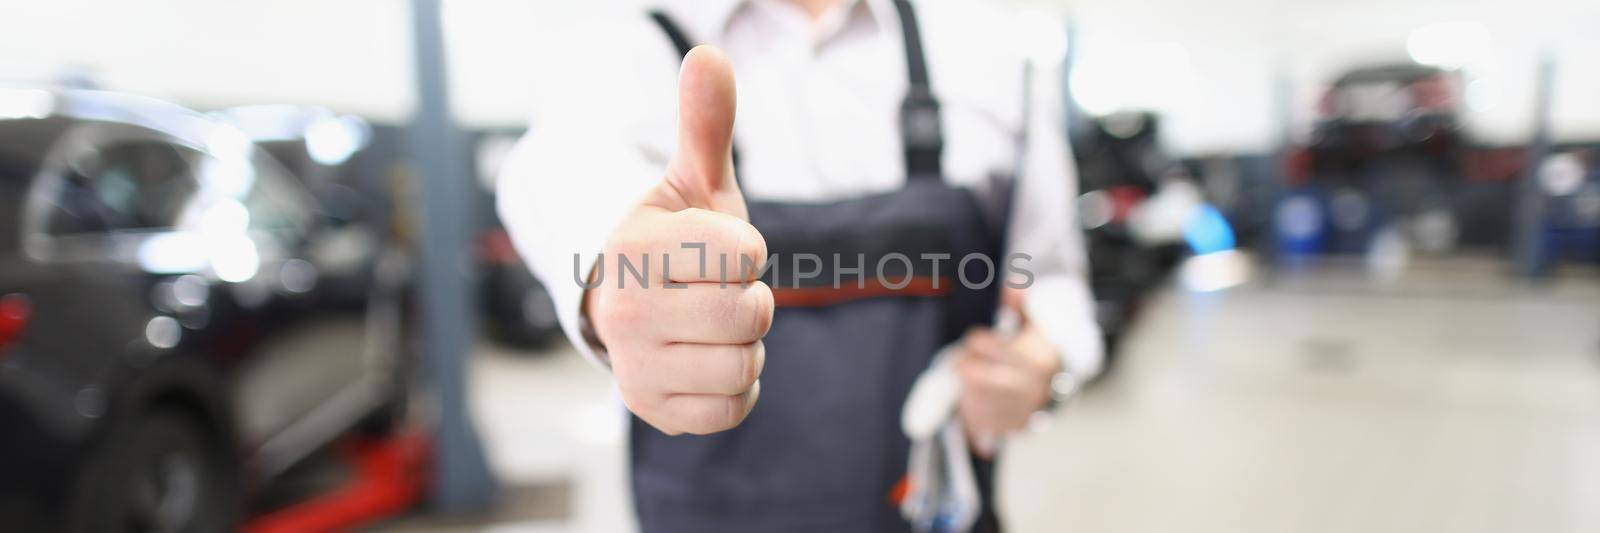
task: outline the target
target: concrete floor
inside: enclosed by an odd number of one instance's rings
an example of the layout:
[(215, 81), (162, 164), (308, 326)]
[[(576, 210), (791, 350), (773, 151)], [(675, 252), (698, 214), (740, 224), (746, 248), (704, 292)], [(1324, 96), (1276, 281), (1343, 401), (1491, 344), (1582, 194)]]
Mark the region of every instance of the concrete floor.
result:
[[(1494, 263), (1457, 260), (1414, 266), (1398, 278), (1378, 283), (1350, 267), (1324, 266), (1277, 272), (1230, 290), (1203, 294), (1168, 288), (1155, 296), (1138, 321), (1111, 375), (1057, 414), (1049, 428), (1013, 439), (1001, 467), (1001, 507), (1012, 531), (1161, 532), (1233, 532), (1600, 531), (1600, 314), (1600, 277), (1584, 272), (1535, 286), (1512, 283)], [(503, 513), (490, 525), (451, 524), (424, 529), (495, 531), (626, 531), (632, 526), (626, 488), (622, 416), (606, 375), (563, 348), (533, 357), (487, 347), (475, 363), (475, 409), (494, 466), (511, 487), (558, 487), (565, 505), (553, 512)]]

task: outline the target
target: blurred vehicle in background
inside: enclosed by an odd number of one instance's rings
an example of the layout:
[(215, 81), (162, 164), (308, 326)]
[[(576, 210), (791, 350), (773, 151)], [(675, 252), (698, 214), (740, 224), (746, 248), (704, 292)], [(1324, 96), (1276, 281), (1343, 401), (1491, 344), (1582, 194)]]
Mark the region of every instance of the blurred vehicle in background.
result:
[(1542, 241), (1536, 269), (1546, 272), (1564, 260), (1577, 262), (1600, 263), (1600, 149), (1573, 149), (1561, 150), (1545, 158), (1538, 167), (1534, 176), (1543, 214), (1539, 237)]
[(1114, 356), (1146, 293), (1161, 284), (1181, 259), (1190, 254), (1203, 255), (1233, 250), (1235, 244), (1231, 228), (1219, 212), (1207, 203), (1202, 192), (1181, 162), (1160, 148), (1158, 116), (1145, 112), (1122, 112), (1091, 120), (1086, 132), (1075, 137), (1073, 143), (1078, 170), (1080, 195), (1077, 206), (1088, 249), (1091, 288), (1097, 304), (1097, 319), (1105, 337), (1108, 357)]
[(539, 347), (560, 337), (560, 326), (552, 298), (545, 287), (533, 275), (514, 248), (504, 227), (497, 221), (480, 232), (477, 241), (481, 279), (479, 286), (483, 324), (489, 336), (497, 341), (518, 347)]
[[(0, 428), (0, 522), (17, 531), (220, 531), (233, 527), (249, 494), (314, 451), (355, 427), (384, 432), (402, 419), (408, 391), (408, 260), (381, 228), (336, 215), (341, 210), (230, 122), (157, 100), (109, 92), (58, 89), (0, 88), (0, 304)], [(373, 244), (351, 248), (353, 239)]]
[[(476, 240), (479, 269), (479, 305), (486, 334), (496, 341), (520, 348), (540, 347), (563, 338), (554, 302), (545, 286), (536, 278), (517, 252), (503, 224), (493, 209), (485, 209), (486, 215), (477, 222), (480, 228)], [(514, 146), (521, 132), (491, 132), (476, 132), (472, 137), (475, 173), (481, 194), (478, 205), (494, 206), (494, 183), (499, 175), (501, 165)]]
[(1354, 68), (1336, 79), (1321, 97), (1308, 146), (1290, 158), (1301, 167), (1276, 215), (1282, 248), (1290, 252), (1365, 253), (1374, 247), (1389, 249), (1398, 246), (1435, 254), (1455, 250), (1461, 235), (1460, 197), (1469, 142), (1461, 124), (1462, 86), (1460, 71), (1416, 64), (1393, 64)]
[[(285, 105), (253, 105), (227, 108), (209, 115), (238, 129), (256, 146), (285, 168), (289, 177), (314, 200), (322, 227), (313, 251), (325, 268), (336, 269), (324, 275), (347, 278), (371, 271), (370, 261), (383, 253), (385, 247), (404, 246), (392, 230), (396, 200), (386, 184), (365, 183), (356, 176), (347, 175), (350, 161), (367, 149), (374, 130), (363, 118), (347, 115), (340, 116), (322, 107)], [(346, 290), (342, 298), (364, 298), (365, 284), (345, 284), (324, 288), (333, 291)]]
[(1446, 155), (1460, 149), (1464, 142), (1460, 125), (1461, 85), (1459, 72), (1415, 64), (1397, 64), (1356, 68), (1337, 78), (1321, 97), (1310, 145), (1319, 169), (1359, 173), (1359, 169), (1383, 155), (1404, 152), (1420, 152), (1435, 155)]

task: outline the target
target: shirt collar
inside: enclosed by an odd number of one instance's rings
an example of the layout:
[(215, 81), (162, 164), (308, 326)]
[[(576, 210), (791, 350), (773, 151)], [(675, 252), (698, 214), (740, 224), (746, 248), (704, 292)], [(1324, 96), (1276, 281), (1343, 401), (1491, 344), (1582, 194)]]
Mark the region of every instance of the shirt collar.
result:
[(697, 43), (719, 40), (735, 12), (745, 6), (750, 0), (662, 0), (658, 5), (681, 25), (685, 28), (691, 41)]
[[(663, 8), (690, 32), (690, 38), (696, 42), (720, 40), (734, 16), (751, 4), (754, 0), (663, 0), (661, 4)], [(845, 0), (846, 4), (845, 9), (851, 11), (862, 9), (863, 5), (868, 13), (880, 27), (888, 23), (896, 22), (898, 16), (892, 4), (892, 0)]]

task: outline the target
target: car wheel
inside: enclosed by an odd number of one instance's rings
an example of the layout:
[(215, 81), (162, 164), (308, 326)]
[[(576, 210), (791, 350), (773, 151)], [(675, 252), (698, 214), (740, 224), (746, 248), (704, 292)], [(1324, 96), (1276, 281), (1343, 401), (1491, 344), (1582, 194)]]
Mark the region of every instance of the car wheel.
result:
[(89, 460), (76, 493), (71, 531), (78, 533), (202, 533), (229, 530), (235, 495), (225, 455), (193, 419), (176, 410), (160, 409), (141, 415), (113, 429)]

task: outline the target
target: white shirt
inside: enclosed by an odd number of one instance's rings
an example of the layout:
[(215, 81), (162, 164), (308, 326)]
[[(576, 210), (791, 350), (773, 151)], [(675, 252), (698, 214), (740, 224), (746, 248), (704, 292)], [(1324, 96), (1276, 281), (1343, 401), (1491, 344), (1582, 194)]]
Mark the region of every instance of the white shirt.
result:
[[(740, 153), (739, 175), (746, 198), (769, 200), (829, 200), (897, 189), (906, 179), (897, 117), (908, 83), (898, 14), (889, 0), (848, 0), (816, 20), (786, 0), (669, 0), (660, 5), (695, 42), (719, 45), (733, 62), (737, 86), (736, 144)], [(610, 232), (640, 196), (662, 178), (664, 166), (675, 149), (678, 53), (666, 36), (643, 12), (629, 12), (578, 29), (559, 39), (546, 64), (535, 64), (545, 80), (528, 133), (507, 160), (498, 183), (498, 210), (517, 248), (552, 293), (565, 332), (581, 352), (594, 357), (577, 329), (582, 292), (574, 273), (587, 273)], [(1013, 41), (1015, 19), (997, 7), (976, 0), (916, 2), (933, 90), (942, 105), (945, 180), (958, 185), (975, 185), (995, 173), (1015, 173), (1023, 153), (1009, 239), (1011, 250), (1034, 257), (1026, 266), (1036, 277), (1025, 302), (1030, 321), (1045, 330), (1072, 371), (1091, 374), (1099, 370), (1103, 350), (1085, 277), (1087, 266), (1075, 212), (1076, 178), (1063, 133), (1059, 73), (1052, 69), (1035, 72), (1031, 112), (1023, 116), (1024, 53)], [(1027, 127), (1025, 151), (1017, 145)]]

